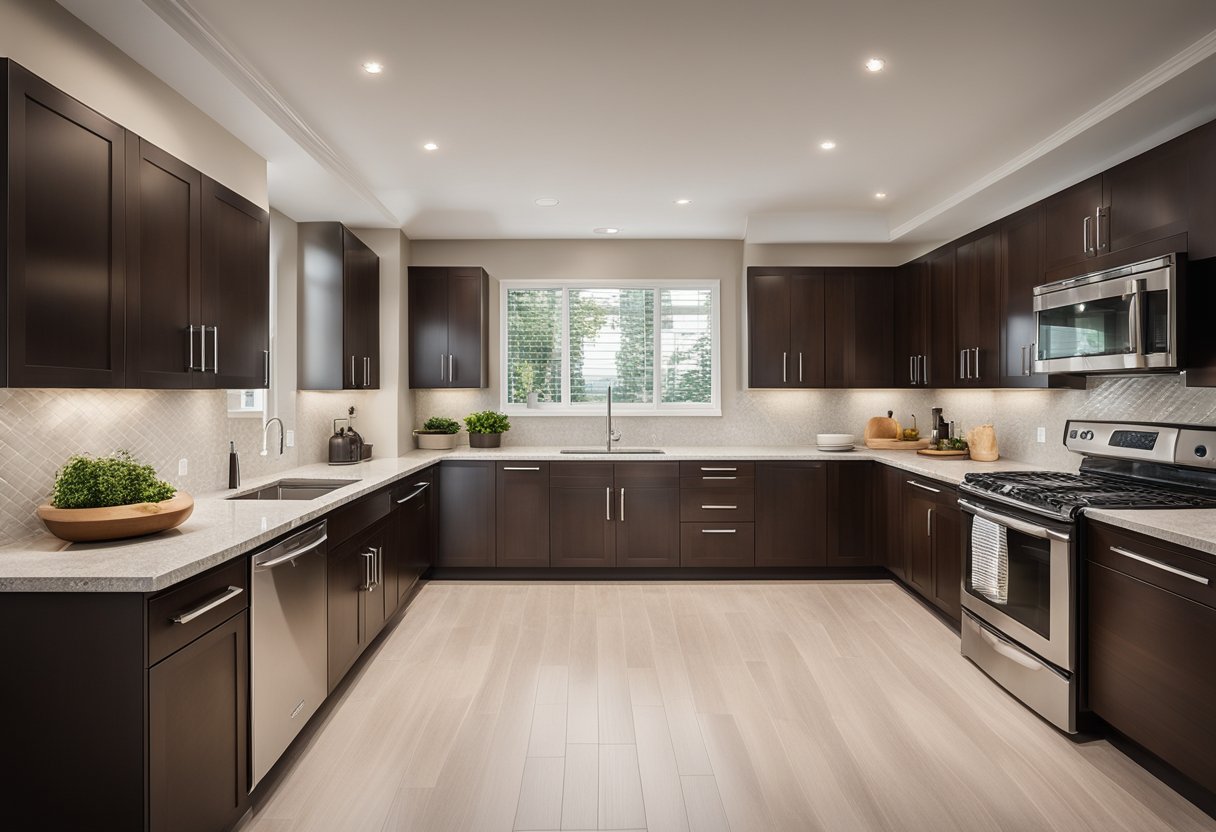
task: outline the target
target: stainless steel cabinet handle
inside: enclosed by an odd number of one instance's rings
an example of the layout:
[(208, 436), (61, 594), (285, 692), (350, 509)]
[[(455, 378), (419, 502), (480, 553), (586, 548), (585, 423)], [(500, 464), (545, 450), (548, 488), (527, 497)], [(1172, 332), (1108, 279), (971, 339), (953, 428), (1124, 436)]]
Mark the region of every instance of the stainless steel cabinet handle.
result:
[(440, 381), (444, 381), (445, 355), (441, 353), (440, 360)]
[(454, 383), (454, 356), (450, 354), (448, 356), (448, 379), (449, 383)]
[(783, 351), (783, 383), (788, 382), (788, 353)]
[(959, 357), (959, 375), (960, 379), (966, 379), (965, 367), (964, 365), (966, 350), (960, 350)]
[(927, 510), (927, 524), (926, 531), (927, 537), (932, 537), (932, 517), (934, 509), (935, 508), (931, 507)]
[(286, 562), (294, 560), (305, 554), (316, 549), (327, 541), (327, 535), (323, 535), (320, 539), (300, 549), (292, 551), (272, 560), (259, 563), (255, 563), (255, 568), (271, 568)]
[(377, 577), (377, 585), (383, 582), (384, 574), (383, 546), (376, 548), (378, 568)]
[(610, 521), (613, 519), (611, 515), (612, 501), (612, 487), (606, 487), (606, 511), (605, 520)]
[(737, 533), (737, 529), (703, 529), (700, 531), (704, 534), (733, 534)]
[(361, 590), (370, 592), (374, 588), (373, 577), (373, 568), (375, 556), (375, 550), (370, 548), (366, 551), (360, 553), (360, 556), (365, 559), (365, 567), (364, 574), (365, 580)]
[(909, 357), (909, 376), (910, 384), (915, 385), (916, 383), (916, 377), (915, 373), (916, 369), (916, 357), (911, 355)]
[(206, 357), (206, 349), (207, 327), (204, 325), (200, 325), (200, 366), (199, 371), (204, 373), (207, 372)]
[(734, 480), (738, 478), (734, 476), (703, 476), (702, 479), (705, 480)]
[(430, 485), (429, 481), (428, 483), (421, 483), (417, 489), (407, 496), (396, 501), (398, 505), (402, 504), (412, 499), (422, 493)]
[(703, 472), (736, 472), (738, 467), (709, 467), (703, 466), (699, 469)]
[(906, 483), (913, 486), (921, 489), (927, 491), (937, 494), (942, 492), (938, 489), (927, 486), (915, 481), (907, 480)]
[(618, 519), (621, 523), (625, 521), (625, 493), (626, 489), (622, 487), (619, 494), (619, 515)]
[(356, 366), (356, 356), (352, 354), (351, 357), (351, 363), (350, 382), (352, 387), (357, 387)]
[(503, 471), (540, 471), (540, 466), (526, 467), (520, 467), (504, 466)]
[(193, 338), (194, 334), (194, 325), (190, 324), (188, 327), (188, 365), (187, 369), (191, 371), (195, 370), (194, 363), (194, 342)]
[(1101, 239), (1101, 227), (1102, 223), (1103, 209), (1101, 205), (1098, 205), (1095, 211), (1095, 251), (1100, 251), (1103, 246)]
[(1114, 553), (1137, 561), (1169, 573), (1176, 575), (1205, 586), (1210, 585), (1210, 578), (1180, 569), (1155, 559), (1141, 555), (1123, 548), (1112, 546), (1109, 550)]
[(703, 505), (699, 508), (703, 510), (738, 510), (738, 505)]
[(1020, 373), (1024, 376), (1027, 375), (1026, 367), (1027, 357), (1027, 345), (1021, 345)]
[(921, 375), (920, 377), (922, 385), (928, 385), (927, 356), (921, 354)]
[(366, 356), (363, 358), (364, 368), (364, 387), (370, 386), (370, 357)]
[(975, 361), (974, 362), (973, 379), (981, 379), (982, 375), (980, 369), (980, 348), (978, 347), (973, 348)]
[(176, 624), (186, 624), (229, 601), (243, 592), (243, 587), (229, 586), (225, 592), (208, 602), (190, 611), (178, 614), (172, 617), (172, 622)]
[(798, 356), (798, 378), (799, 382), (803, 382), (803, 353), (799, 351)]
[(212, 327), (213, 341), (213, 364), (212, 373), (218, 373), (218, 325)]
[(264, 386), (269, 389), (270, 385), (270, 350), (268, 349), (263, 350), (264, 356)]

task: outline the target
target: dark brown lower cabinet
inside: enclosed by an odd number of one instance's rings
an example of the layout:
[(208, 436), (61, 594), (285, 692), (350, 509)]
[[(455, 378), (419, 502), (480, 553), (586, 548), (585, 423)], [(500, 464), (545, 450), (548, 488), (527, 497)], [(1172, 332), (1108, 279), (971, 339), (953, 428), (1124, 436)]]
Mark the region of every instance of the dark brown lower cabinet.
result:
[(615, 488), (616, 548), (616, 565), (623, 567), (675, 567), (680, 565), (680, 543), (681, 497), (679, 464), (674, 462), (647, 462), (643, 463), (622, 463), (613, 465), (613, 479)]
[(151, 668), (148, 674), (149, 743), (149, 829), (153, 832), (212, 832), (229, 828), (244, 812), (248, 803), (247, 783), (249, 677), (248, 672), (248, 613), (244, 610)]
[(611, 567), (616, 565), (616, 541), (617, 525), (611, 516), (612, 490), (610, 486), (596, 487), (567, 486), (563, 485), (550, 488), (550, 562), (552, 566), (569, 567)]
[(435, 558), (435, 511), (437, 500), (436, 468), (432, 468), (409, 477), (396, 487), (392, 495), (393, 513), (397, 539), (395, 546), (396, 552), (397, 603), (398, 609), (419, 579), (432, 568)]
[(878, 540), (877, 545), (876, 561), (884, 565), (901, 580), (908, 582), (907, 558), (901, 530), (902, 522), (902, 495), (905, 477), (905, 473), (893, 467), (880, 465), (881, 474), (878, 479), (876, 512)]
[(396, 610), (397, 591), (394, 567), (391, 579), (391, 588), (388, 563), (395, 560), (395, 537), (392, 533), (391, 520), (385, 520), (361, 537), (364, 542), (365, 552), (374, 555), (370, 566), (372, 586), (363, 593), (363, 605), (362, 614), (364, 635), (362, 641), (363, 647), (373, 639)]
[(328, 691), (332, 691), (361, 653), (367, 642), (363, 608), (370, 568), (369, 542), (361, 535), (356, 535), (344, 543), (329, 550), (327, 560), (328, 647)]
[(825, 462), (760, 462), (756, 464), (755, 499), (755, 565), (788, 567), (823, 566), (828, 564), (827, 545), (828, 470)]
[(687, 567), (755, 567), (755, 523), (681, 523), (681, 554), (680, 565)]
[(549, 519), (550, 506), (549, 464), (545, 462), (507, 462), (497, 464), (496, 501), (496, 565), (503, 567), (546, 567), (550, 566)]
[(962, 516), (957, 506), (957, 495), (954, 489), (940, 482), (905, 475), (901, 496), (902, 535), (905, 581), (921, 595), (957, 622), (961, 620)]
[(831, 462), (827, 469), (827, 509), (828, 525), (827, 562), (829, 566), (868, 566), (874, 563), (873, 543), (874, 531), (874, 488), (873, 477), (876, 466), (870, 462)]
[(439, 503), (439, 518), (438, 565), (442, 567), (492, 567), (496, 565), (496, 530), (495, 463), (475, 461), (444, 461), (439, 468), (440, 488), (443, 496)]
[[(1085, 669), (1088, 705), (1098, 716), (1208, 790), (1216, 791), (1216, 711), (1212, 707), (1212, 694), (1216, 689), (1216, 568), (1207, 557), (1133, 534), (1094, 524), (1087, 539), (1086, 606), (1088, 656)], [(1195, 576), (1190, 578), (1167, 571), (1162, 566)], [(1126, 556), (1124, 552), (1148, 559), (1149, 563)]]

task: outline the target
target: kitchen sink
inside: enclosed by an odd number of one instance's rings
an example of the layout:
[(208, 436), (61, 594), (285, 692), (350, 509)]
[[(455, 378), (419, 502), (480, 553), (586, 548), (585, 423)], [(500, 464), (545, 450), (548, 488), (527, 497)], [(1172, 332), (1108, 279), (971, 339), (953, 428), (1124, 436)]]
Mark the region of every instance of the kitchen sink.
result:
[(605, 455), (620, 454), (665, 454), (665, 451), (658, 449), (636, 448), (615, 448), (611, 450), (597, 449), (564, 449), (559, 452), (565, 454)]
[(232, 496), (228, 500), (313, 500), (345, 486), (359, 482), (359, 479), (283, 479), (249, 492)]

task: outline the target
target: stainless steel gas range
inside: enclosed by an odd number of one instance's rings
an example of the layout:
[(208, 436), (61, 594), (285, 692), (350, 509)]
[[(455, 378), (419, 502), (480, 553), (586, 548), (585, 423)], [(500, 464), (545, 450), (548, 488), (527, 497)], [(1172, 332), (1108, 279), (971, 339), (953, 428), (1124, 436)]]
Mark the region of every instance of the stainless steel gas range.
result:
[(1216, 508), (1216, 428), (1146, 423), (1070, 421), (1065, 428), (1065, 446), (1084, 457), (1077, 473), (1025, 471), (966, 475), (958, 502), (964, 513), (965, 553), (962, 586), (962, 652), (993, 679), (1054, 725), (1071, 734), (1077, 731), (1078, 660), (1079, 544), (1086, 509)]

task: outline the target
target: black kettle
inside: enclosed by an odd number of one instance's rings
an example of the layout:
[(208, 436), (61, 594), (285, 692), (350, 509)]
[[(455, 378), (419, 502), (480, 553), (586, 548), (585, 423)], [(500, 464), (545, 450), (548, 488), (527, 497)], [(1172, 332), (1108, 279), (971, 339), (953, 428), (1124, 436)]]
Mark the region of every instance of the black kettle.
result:
[(338, 423), (342, 419), (333, 419), (334, 434), (329, 439), (328, 461), (330, 465), (345, 465), (358, 463), (362, 455), (362, 440), (356, 432), (346, 426), (339, 428)]

